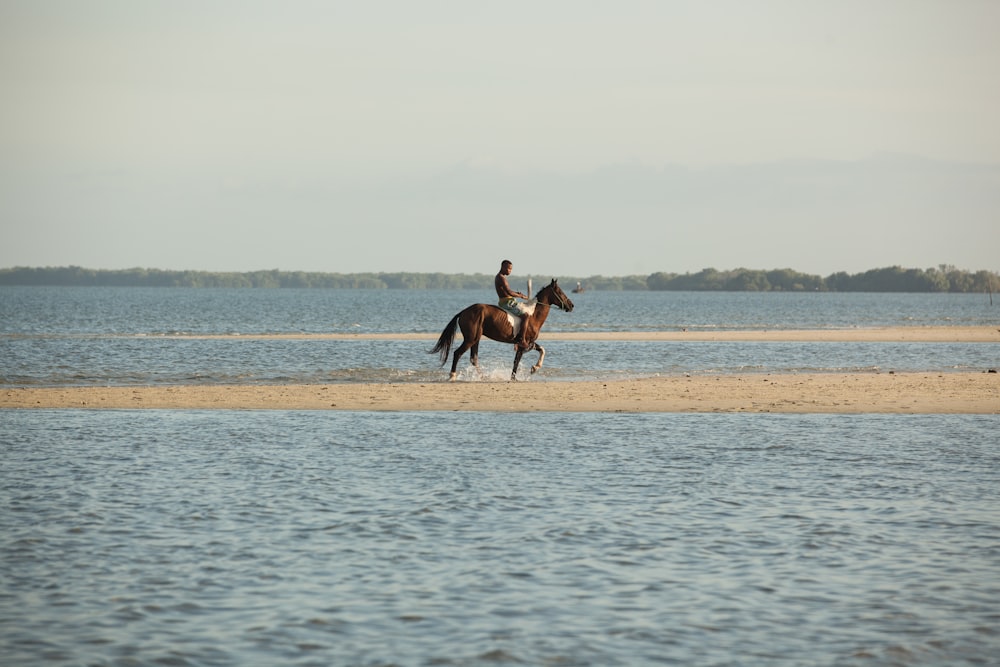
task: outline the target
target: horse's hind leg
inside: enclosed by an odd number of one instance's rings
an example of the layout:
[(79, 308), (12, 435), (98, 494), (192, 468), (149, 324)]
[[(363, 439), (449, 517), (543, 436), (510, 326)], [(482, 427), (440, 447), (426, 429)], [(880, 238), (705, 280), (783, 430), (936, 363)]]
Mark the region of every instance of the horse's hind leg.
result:
[(545, 354), (544, 350), (541, 346), (536, 343), (533, 344), (533, 349), (537, 349), (539, 352), (539, 357), (535, 365), (530, 368), (531, 374), (535, 373), (542, 367)]
[(479, 342), (477, 342), (471, 346), (470, 351), (470, 356), (472, 364), (480, 375), (482, 374), (479, 364)]
[(457, 378), (457, 367), (459, 360), (464, 353), (474, 346), (468, 339), (464, 339), (462, 344), (455, 350), (453, 357), (453, 361), (450, 374), (450, 381), (455, 381)]

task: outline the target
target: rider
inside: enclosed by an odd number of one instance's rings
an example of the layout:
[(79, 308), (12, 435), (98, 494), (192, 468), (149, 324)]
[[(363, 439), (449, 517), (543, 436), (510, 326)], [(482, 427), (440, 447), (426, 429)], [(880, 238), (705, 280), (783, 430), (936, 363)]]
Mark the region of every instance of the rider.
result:
[(504, 259), (501, 264), (500, 270), (495, 278), (495, 286), (499, 299), (499, 306), (510, 312), (521, 315), (522, 321), (519, 334), (515, 337), (514, 344), (520, 344), (529, 339), (525, 336), (528, 322), (528, 312), (523, 304), (517, 301), (517, 298), (526, 299), (530, 298), (523, 293), (512, 290), (508, 282), (507, 276), (511, 274), (513, 266), (511, 261)]

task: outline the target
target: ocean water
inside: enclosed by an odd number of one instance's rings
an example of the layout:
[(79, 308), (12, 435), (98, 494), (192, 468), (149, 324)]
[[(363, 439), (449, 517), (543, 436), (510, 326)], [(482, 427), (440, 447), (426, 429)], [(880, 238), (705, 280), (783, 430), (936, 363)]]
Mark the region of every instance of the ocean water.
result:
[[(1000, 651), (1000, 419), (995, 415), (824, 415), (401, 413), (265, 411), (0, 410), (0, 665), (970, 665), (995, 664)], [(277, 333), (438, 333), (461, 307), (493, 298), (486, 292), (0, 288), (0, 386), (300, 382), (418, 382), (447, 380), (427, 341), (260, 340), (246, 335)], [(553, 312), (544, 331), (696, 330), (962, 325), (1000, 326), (1000, 316), (983, 295), (587, 293), (574, 296), (574, 313)], [(1000, 367), (997, 344), (799, 343), (647, 343), (551, 341), (537, 382), (679, 374), (912, 370), (943, 372)], [(506, 381), (512, 348), (487, 342), (480, 349), (488, 380)]]
[[(493, 290), (394, 290), (107, 288), (21, 287), (0, 286), (0, 335), (215, 334), (322, 333), (439, 333), (455, 313), (474, 302), (495, 303)], [(554, 311), (544, 328), (550, 331), (604, 331), (774, 329), (826, 329), (940, 325), (985, 326), (1000, 325), (1000, 299), (992, 306), (986, 294), (935, 294), (728, 292), (598, 292), (570, 295), (576, 307), (571, 314)]]
[(50, 410), (0, 412), (0, 582), (0, 665), (972, 665), (995, 664), (1000, 651), (1000, 451), (997, 416), (558, 414)]
[[(224, 383), (424, 382), (447, 380), (428, 341), (372, 340), (263, 340), (242, 337), (257, 334), (306, 333), (439, 333), (455, 313), (472, 303), (494, 301), (487, 291), (171, 289), (89, 288), (0, 288), (0, 386), (43, 385)], [(529, 377), (525, 363), (521, 377), (535, 381), (626, 378), (685, 373), (877, 371), (978, 371), (1000, 366), (1000, 346), (993, 344), (865, 343), (758, 343), (545, 341), (545, 332), (598, 332), (664, 330), (797, 329), (864, 328), (891, 326), (964, 325), (1000, 327), (1000, 304), (991, 307), (985, 294), (923, 294), (590, 292), (574, 296), (576, 306), (572, 314), (553, 310), (540, 336), (548, 354), (541, 374)], [(480, 358), (489, 380), (508, 379), (514, 350), (509, 346), (484, 340)], [(463, 379), (473, 380), (466, 355), (462, 363)], [(224, 339), (204, 339), (205, 335), (224, 335)]]

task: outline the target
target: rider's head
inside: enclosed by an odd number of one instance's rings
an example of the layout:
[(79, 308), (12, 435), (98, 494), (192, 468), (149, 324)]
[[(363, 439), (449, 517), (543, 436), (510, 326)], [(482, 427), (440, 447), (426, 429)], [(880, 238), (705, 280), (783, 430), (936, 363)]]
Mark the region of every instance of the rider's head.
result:
[(512, 267), (512, 261), (504, 259), (501, 264), (501, 272), (507, 274), (511, 273)]

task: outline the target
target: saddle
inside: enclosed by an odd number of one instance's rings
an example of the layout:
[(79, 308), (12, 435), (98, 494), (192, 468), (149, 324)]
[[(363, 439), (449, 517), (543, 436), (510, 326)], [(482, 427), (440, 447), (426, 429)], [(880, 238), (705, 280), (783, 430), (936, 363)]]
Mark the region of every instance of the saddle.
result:
[[(528, 302), (519, 302), (515, 307), (502, 306), (498, 306), (506, 315), (514, 331), (516, 337), (520, 332), (524, 317), (529, 317), (533, 314), (537, 301), (532, 300)], [(523, 310), (519, 310), (518, 307), (523, 308)]]

